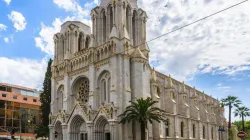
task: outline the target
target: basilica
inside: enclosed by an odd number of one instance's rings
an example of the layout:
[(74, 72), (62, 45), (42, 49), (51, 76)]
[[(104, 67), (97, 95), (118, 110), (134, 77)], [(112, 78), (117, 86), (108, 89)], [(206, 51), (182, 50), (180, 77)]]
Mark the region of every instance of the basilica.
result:
[(78, 21), (67, 21), (61, 27), (61, 31), (54, 35), (54, 46), (55, 50), (54, 61), (51, 67), (52, 71), (51, 88), (52, 93), (51, 95), (50, 132), (50, 140), (140, 140), (140, 126), (137, 121), (123, 125), (118, 122), (122, 118), (117, 117), (124, 112), (126, 107), (130, 105), (130, 101), (134, 101), (139, 98), (145, 98), (149, 97), (158, 102), (157, 106), (166, 111), (165, 115), (167, 119), (165, 122), (149, 124), (146, 131), (146, 136), (147, 140), (227, 140), (227, 130), (224, 132), (217, 131), (222, 127), (227, 125), (224, 116), (224, 109), (220, 107), (220, 102), (216, 99), (187, 85), (183, 82), (180, 82), (155, 70), (150, 66), (149, 61), (150, 50), (146, 42), (146, 31), (147, 13), (138, 7), (137, 0), (101, 0), (100, 5), (91, 10), (92, 28)]

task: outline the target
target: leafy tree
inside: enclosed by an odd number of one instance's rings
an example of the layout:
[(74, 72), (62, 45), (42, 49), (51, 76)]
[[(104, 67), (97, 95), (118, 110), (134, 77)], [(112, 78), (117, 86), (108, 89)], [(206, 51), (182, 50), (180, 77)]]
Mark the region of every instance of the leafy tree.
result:
[(37, 137), (44, 137), (42, 136), (48, 137), (49, 135), (49, 127), (48, 129), (49, 121), (50, 108), (51, 96), (51, 78), (52, 74), (51, 69), (52, 60), (50, 59), (48, 63), (47, 72), (46, 72), (44, 81), (43, 86), (43, 91), (40, 96), (41, 107), (42, 117), (42, 122), (38, 127), (36, 131), (37, 135)]
[[(244, 123), (245, 129), (245, 133), (246, 131), (247, 137), (244, 139), (246, 140), (250, 140), (250, 119), (249, 121), (245, 121)], [(232, 123), (236, 125), (238, 130), (242, 130), (242, 121), (234, 121), (236, 122)], [(237, 134), (238, 133), (234, 134), (237, 135)]]
[(145, 140), (145, 129), (146, 131), (148, 120), (152, 125), (153, 121), (161, 122), (159, 121), (166, 121), (163, 114), (165, 111), (160, 109), (160, 108), (153, 106), (157, 103), (158, 103), (157, 101), (153, 101), (152, 98), (148, 98), (144, 100), (142, 97), (141, 99), (137, 99), (136, 102), (129, 101), (131, 102), (131, 105), (127, 107), (123, 114), (120, 115), (121, 119), (120, 123), (124, 124), (133, 121), (139, 122), (141, 127), (141, 140)]
[(245, 124), (244, 119), (244, 117), (246, 117), (250, 116), (250, 109), (246, 107), (238, 107), (235, 111), (234, 113), (236, 118), (237, 116), (241, 117), (242, 121), (242, 130), (245, 131), (245, 127), (244, 122)]
[(238, 107), (241, 103), (241, 101), (237, 99), (239, 98), (234, 96), (229, 96), (226, 98), (221, 100), (221, 101), (223, 104), (223, 106), (228, 106), (229, 108), (229, 122), (228, 129), (231, 129), (231, 112), (233, 107)]

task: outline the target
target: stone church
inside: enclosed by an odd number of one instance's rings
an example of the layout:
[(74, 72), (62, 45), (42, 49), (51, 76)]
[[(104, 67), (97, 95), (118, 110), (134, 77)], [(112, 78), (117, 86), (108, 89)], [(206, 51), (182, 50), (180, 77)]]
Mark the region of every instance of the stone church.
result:
[(123, 125), (118, 123), (120, 119), (118, 116), (124, 112), (125, 108), (129, 105), (131, 100), (134, 101), (139, 98), (144, 98), (151, 97), (158, 102), (157, 106), (166, 111), (165, 115), (167, 119), (165, 122), (149, 124), (146, 133), (147, 140), (227, 140), (227, 132), (218, 132), (219, 127), (226, 125), (224, 115), (219, 101), (185, 84), (154, 70), (149, 63), (149, 48), (146, 42), (146, 28), (147, 16), (146, 12), (138, 7), (137, 0), (101, 0), (100, 6), (95, 7), (91, 12), (92, 28), (78, 21), (68, 21), (62, 24), (60, 33), (54, 34), (54, 42), (55, 50), (54, 61), (52, 65), (52, 85), (50, 124), (50, 140), (140, 140), (140, 126), (137, 122)]

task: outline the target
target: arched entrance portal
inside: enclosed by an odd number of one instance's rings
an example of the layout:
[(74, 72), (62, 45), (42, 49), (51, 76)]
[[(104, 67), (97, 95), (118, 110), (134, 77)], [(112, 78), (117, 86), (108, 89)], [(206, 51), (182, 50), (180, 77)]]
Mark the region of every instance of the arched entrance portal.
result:
[(57, 137), (54, 139), (59, 140), (63, 140), (62, 126), (60, 121), (58, 121), (55, 125), (55, 129), (54, 133), (57, 133)]
[(86, 124), (84, 120), (81, 116), (78, 115), (74, 117), (71, 122), (70, 127), (70, 140), (87, 140), (87, 131)]
[(106, 118), (104, 117), (100, 117), (97, 121), (95, 125), (95, 140), (111, 140), (111, 136), (109, 123), (108, 122)]

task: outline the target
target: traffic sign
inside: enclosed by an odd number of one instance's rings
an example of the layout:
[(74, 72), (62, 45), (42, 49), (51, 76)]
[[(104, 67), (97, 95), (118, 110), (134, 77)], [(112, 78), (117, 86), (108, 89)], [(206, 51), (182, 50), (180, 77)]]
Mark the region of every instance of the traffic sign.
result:
[(246, 137), (246, 133), (242, 131), (240, 132), (238, 132), (237, 136), (242, 139)]

